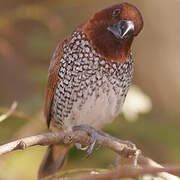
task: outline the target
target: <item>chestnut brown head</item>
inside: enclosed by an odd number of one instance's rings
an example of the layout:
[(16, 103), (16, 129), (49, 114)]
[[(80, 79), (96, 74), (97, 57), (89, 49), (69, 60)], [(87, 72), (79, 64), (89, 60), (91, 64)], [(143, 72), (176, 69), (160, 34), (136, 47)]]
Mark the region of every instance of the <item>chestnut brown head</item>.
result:
[(130, 48), (134, 37), (137, 36), (142, 29), (143, 27), (143, 20), (141, 15), (138, 9), (134, 6), (128, 3), (122, 3), (120, 4), (116, 4), (110, 7), (101, 10), (96, 13), (87, 21), (82, 28), (91, 42), (93, 46), (99, 54), (109, 61), (115, 61), (124, 62), (129, 56), (130, 52)]

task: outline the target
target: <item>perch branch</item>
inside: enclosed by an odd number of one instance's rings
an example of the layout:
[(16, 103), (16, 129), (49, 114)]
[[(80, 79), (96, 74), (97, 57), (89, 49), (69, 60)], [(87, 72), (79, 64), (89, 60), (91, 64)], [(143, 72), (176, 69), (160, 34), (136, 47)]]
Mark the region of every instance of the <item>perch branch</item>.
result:
[[(37, 145), (43, 145), (43, 146), (52, 144), (56, 144), (65, 143), (65, 138), (68, 135), (63, 132), (58, 132), (60, 133), (44, 133), (33, 136), (22, 138), (0, 146), (0, 155), (13, 151), (18, 150), (22, 150), (29, 147)], [(98, 133), (97, 136), (97, 144), (108, 148), (114, 151), (120, 155), (126, 158), (134, 157), (137, 152), (134, 148), (127, 145), (114, 140), (111, 139), (113, 138), (106, 137)], [(159, 176), (166, 179), (167, 180), (180, 180), (180, 178), (177, 177), (166, 172), (162, 172), (162, 166), (150, 159), (140, 154), (138, 157), (138, 165), (142, 166), (143, 167), (153, 167), (157, 169), (158, 168), (160, 173), (158, 173)], [(86, 144), (84, 145), (90, 144), (91, 140), (91, 137), (87, 135), (87, 134), (83, 132), (77, 131), (78, 132), (74, 132), (72, 138), (72, 142), (75, 143)]]

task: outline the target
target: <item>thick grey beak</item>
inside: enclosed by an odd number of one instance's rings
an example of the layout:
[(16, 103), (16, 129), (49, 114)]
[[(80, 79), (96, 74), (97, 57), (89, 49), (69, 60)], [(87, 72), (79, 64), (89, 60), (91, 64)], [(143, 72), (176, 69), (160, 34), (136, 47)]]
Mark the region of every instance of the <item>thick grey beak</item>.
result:
[(128, 37), (129, 35), (133, 35), (134, 31), (134, 25), (133, 21), (127, 20), (121, 20), (117, 22), (117, 23), (107, 27), (108, 30), (118, 39), (124, 39)]

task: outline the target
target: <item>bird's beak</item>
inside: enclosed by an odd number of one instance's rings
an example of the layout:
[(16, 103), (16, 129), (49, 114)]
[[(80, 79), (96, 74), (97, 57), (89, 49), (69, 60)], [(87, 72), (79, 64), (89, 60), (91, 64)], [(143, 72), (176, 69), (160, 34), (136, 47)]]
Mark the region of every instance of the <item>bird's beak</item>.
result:
[(134, 31), (134, 25), (133, 21), (129, 20), (121, 20), (119, 21), (115, 24), (108, 26), (107, 29), (118, 39), (124, 39), (130, 36), (131, 35), (133, 35)]

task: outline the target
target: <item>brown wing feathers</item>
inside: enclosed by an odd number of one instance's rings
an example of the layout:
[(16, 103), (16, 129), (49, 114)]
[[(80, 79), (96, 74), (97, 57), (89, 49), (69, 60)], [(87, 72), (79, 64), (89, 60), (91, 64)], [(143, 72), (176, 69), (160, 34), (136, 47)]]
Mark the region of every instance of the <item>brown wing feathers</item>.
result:
[(58, 76), (60, 65), (59, 59), (63, 56), (63, 48), (62, 50), (63, 43), (59, 44), (55, 51), (51, 60), (49, 69), (48, 74), (48, 78), (46, 94), (44, 110), (44, 114), (47, 122), (48, 128), (50, 123), (51, 117), (51, 107), (53, 99), (55, 88), (56, 90), (57, 84), (59, 79)]

